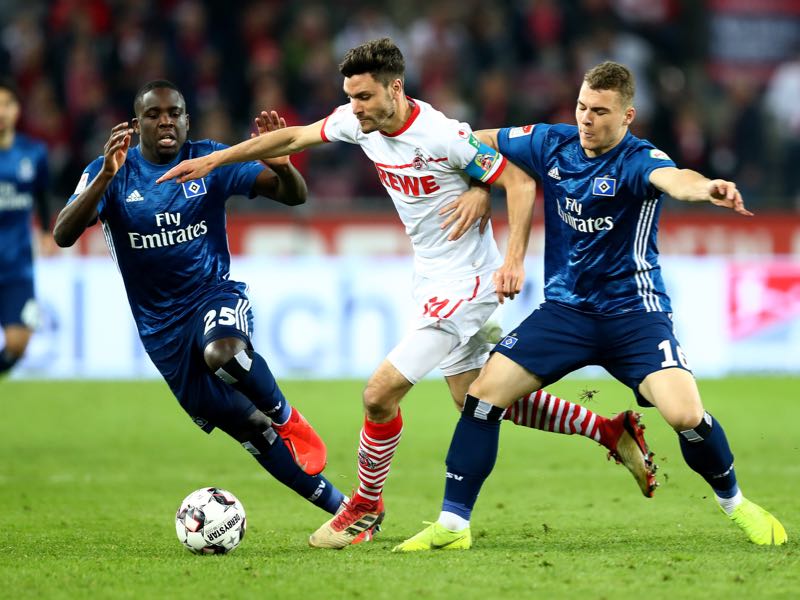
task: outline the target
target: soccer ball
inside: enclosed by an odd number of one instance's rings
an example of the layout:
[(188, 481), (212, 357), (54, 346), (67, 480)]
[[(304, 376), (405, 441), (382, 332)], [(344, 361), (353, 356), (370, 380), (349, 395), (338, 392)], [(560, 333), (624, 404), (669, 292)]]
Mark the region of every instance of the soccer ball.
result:
[(197, 554), (224, 554), (233, 551), (239, 544), (245, 535), (246, 525), (245, 511), (241, 503), (232, 493), (220, 488), (209, 487), (194, 491), (183, 500), (176, 514), (176, 531), (178, 539), (187, 549)]

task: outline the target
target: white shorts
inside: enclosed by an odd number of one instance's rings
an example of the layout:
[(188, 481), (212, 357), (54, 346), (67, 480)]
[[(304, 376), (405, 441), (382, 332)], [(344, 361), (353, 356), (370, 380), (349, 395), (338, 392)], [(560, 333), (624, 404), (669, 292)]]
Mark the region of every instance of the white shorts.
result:
[[(408, 333), (389, 354), (386, 358), (413, 384), (438, 366), (446, 376), (459, 374), (474, 369), (481, 368), (488, 358), (489, 346), (482, 336), (476, 335), (499, 305), (492, 276), (493, 270), (468, 279), (451, 281), (438, 281), (415, 275), (413, 294), (419, 315)], [(430, 329), (439, 331), (438, 335), (425, 334)]]

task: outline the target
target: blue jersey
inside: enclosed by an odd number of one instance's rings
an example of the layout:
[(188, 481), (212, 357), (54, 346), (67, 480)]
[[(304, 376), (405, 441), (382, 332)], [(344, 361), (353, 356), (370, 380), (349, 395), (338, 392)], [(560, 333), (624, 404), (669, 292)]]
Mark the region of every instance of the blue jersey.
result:
[(13, 144), (7, 149), (0, 149), (0, 283), (29, 279), (33, 277), (31, 226), (32, 210), (36, 196), (43, 197), (46, 193), (48, 182), (47, 151), (45, 145), (26, 136), (15, 133)]
[(618, 145), (601, 156), (588, 158), (581, 146), (576, 126), (538, 124), (534, 126), (501, 129), (498, 136), (499, 151), (519, 166), (539, 176), (543, 188), (545, 233), (545, 298), (588, 313), (617, 314), (632, 311), (672, 311), (660, 270), (656, 241), (661, 193), (649, 183), (649, 176), (654, 169), (675, 166), (668, 156), (649, 143), (628, 133)]
[[(255, 179), (265, 167), (259, 162), (242, 163), (218, 168), (202, 179), (178, 185), (172, 182), (156, 184), (156, 179), (182, 160), (203, 156), (227, 146), (208, 140), (186, 142), (177, 157), (169, 164), (157, 165), (144, 159), (139, 146), (130, 149), (126, 161), (108, 186), (98, 206), (98, 213), (110, 251), (122, 275), (133, 315), (146, 349), (151, 350), (172, 341), (171, 326), (183, 320), (208, 299), (223, 290), (243, 291), (246, 285), (228, 280), (230, 259), (226, 229), (225, 201), (232, 195), (250, 195)], [(87, 167), (71, 202), (102, 168), (103, 158), (99, 157)]]

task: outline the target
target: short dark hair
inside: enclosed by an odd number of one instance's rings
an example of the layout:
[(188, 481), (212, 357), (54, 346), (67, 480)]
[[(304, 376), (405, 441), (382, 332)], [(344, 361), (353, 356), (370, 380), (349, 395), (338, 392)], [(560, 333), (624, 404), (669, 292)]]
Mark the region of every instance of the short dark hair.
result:
[(19, 90), (14, 79), (6, 75), (2, 75), (0, 78), (0, 89), (4, 89), (11, 93), (17, 103), (20, 103), (21, 101)]
[(584, 80), (591, 89), (596, 90), (610, 90), (617, 91), (620, 95), (623, 105), (627, 107), (631, 105), (635, 94), (635, 83), (633, 74), (627, 67), (619, 63), (610, 61), (606, 61), (590, 69), (584, 76)]
[(351, 49), (346, 53), (343, 60), (339, 66), (340, 73), (345, 77), (350, 77), (354, 75), (368, 73), (384, 85), (389, 84), (393, 79), (404, 79), (405, 63), (402, 53), (395, 43), (389, 38), (382, 38), (367, 42)]
[(160, 79), (162, 80), (153, 80), (143, 85), (136, 93), (133, 104), (134, 112), (137, 112), (137, 107), (142, 101), (145, 94), (155, 89), (159, 89), (163, 88), (175, 90), (183, 98), (182, 94), (179, 88), (173, 83), (167, 80)]

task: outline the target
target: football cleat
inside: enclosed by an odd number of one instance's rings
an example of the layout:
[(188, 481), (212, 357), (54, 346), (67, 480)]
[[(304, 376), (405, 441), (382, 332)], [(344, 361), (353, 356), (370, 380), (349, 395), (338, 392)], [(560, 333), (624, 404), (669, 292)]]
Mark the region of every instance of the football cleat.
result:
[(313, 476), (322, 472), (327, 463), (327, 453), (325, 444), (310, 424), (295, 407), (292, 407), (290, 416), (286, 423), (279, 425), (273, 423), (273, 427), (289, 450), (298, 466), (309, 475)]
[(437, 522), (432, 523), (426, 522), (428, 526), (412, 537), (406, 540), (393, 548), (392, 552), (409, 552), (439, 550), (465, 550), (471, 548), (471, 533), (469, 527), (459, 531), (453, 531), (446, 528)]
[(376, 534), (380, 532), (381, 528), (380, 524), (377, 524), (372, 527), (365, 530), (353, 539), (350, 545), (356, 545), (362, 543), (373, 541)]
[(375, 532), (379, 530), (385, 515), (384, 504), (381, 497), (377, 502), (373, 502), (360, 499), (351, 499), (340, 512), (317, 529), (309, 538), (309, 546), (316, 548), (338, 549), (371, 540)]
[(608, 457), (625, 466), (633, 475), (643, 494), (647, 497), (653, 497), (655, 490), (658, 485), (655, 476), (657, 468), (653, 461), (654, 454), (650, 452), (644, 438), (644, 425), (640, 424), (641, 414), (629, 410), (618, 414), (612, 419), (608, 419), (605, 444), (609, 450)]
[(782, 524), (770, 513), (758, 505), (743, 497), (741, 503), (727, 516), (741, 529), (745, 532), (751, 542), (760, 545), (781, 545), (787, 542), (788, 537)]

